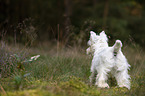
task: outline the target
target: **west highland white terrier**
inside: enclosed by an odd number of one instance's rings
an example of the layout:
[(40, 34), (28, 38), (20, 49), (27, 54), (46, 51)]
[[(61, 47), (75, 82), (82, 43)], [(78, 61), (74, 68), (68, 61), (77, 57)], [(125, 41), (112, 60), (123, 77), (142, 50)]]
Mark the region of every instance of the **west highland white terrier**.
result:
[(109, 88), (109, 85), (107, 83), (107, 79), (108, 73), (111, 73), (115, 78), (119, 87), (125, 87), (129, 89), (130, 89), (130, 77), (128, 73), (128, 72), (130, 65), (128, 63), (126, 58), (123, 54), (121, 50), (122, 44), (123, 43), (119, 40), (116, 40), (115, 44), (111, 47), (108, 46), (108, 39), (104, 31), (103, 31), (98, 35), (96, 35), (96, 33), (92, 31), (90, 33), (90, 40), (88, 42), (89, 48), (85, 51), (87, 51), (87, 54), (92, 54), (93, 56), (92, 62), (91, 69), (90, 83), (93, 84), (93, 81), (97, 82), (94, 84), (98, 86), (98, 87), (105, 88), (105, 87)]

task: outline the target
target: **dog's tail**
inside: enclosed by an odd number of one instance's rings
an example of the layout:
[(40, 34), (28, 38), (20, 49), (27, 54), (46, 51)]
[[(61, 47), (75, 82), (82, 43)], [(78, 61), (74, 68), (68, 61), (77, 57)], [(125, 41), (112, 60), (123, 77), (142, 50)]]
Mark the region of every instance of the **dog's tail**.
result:
[(114, 51), (114, 56), (116, 56), (118, 52), (121, 48), (122, 46), (122, 42), (120, 40), (116, 40), (115, 44), (113, 46), (114, 50), (113, 53)]

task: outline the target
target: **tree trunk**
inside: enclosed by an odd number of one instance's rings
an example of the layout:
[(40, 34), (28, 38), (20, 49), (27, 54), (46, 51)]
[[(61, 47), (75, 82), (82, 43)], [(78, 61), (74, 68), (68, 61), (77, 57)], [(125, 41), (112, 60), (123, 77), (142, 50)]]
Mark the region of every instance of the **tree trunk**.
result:
[[(70, 17), (72, 13), (72, 1), (70, 0), (64, 0), (65, 13), (64, 14), (64, 29), (63, 36), (61, 30), (60, 33), (63, 37), (62, 38), (62, 43), (64, 44), (61, 44), (65, 46), (69, 39), (70, 33), (70, 28), (71, 22)], [(60, 38), (61, 38), (61, 37), (60, 36)]]
[(69, 25), (70, 27), (71, 23), (70, 17), (72, 13), (71, 2), (71, 0), (64, 0), (65, 10), (65, 15), (64, 13), (65, 20), (65, 24), (64, 25), (65, 29), (65, 33), (68, 35), (70, 31)]
[(109, 0), (105, 0), (104, 12), (103, 21), (103, 27), (102, 25), (103, 28), (101, 29), (105, 30), (106, 29), (107, 19), (109, 8)]

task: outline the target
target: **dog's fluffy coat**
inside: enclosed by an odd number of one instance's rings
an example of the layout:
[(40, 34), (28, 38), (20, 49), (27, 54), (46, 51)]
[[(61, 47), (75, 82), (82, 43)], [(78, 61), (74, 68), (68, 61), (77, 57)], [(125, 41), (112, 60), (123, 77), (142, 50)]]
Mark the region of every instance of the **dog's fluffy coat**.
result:
[[(130, 77), (128, 73), (128, 70), (130, 66), (127, 61), (127, 60), (123, 54), (121, 50), (122, 44), (123, 43), (119, 40), (116, 40), (115, 44), (111, 47), (108, 46), (108, 39), (104, 31), (103, 31), (98, 35), (96, 35), (96, 33), (92, 31), (90, 33), (90, 40), (88, 42), (89, 48), (87, 50), (87, 54), (92, 54), (93, 56), (92, 62), (91, 69), (90, 83), (93, 83), (94, 79), (96, 83), (94, 84), (98, 86), (98, 87), (105, 88), (105, 87), (109, 88), (109, 85), (107, 83), (107, 78), (109, 71), (116, 79), (117, 83), (119, 87), (125, 87), (129, 89), (130, 89)], [(97, 77), (96, 75), (97, 72)]]

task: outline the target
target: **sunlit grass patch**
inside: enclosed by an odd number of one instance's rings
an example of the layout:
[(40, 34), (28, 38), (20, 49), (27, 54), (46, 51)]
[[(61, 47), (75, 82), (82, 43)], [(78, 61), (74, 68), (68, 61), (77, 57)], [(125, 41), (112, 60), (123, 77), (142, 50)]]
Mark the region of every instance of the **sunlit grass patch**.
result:
[(29, 90), (24, 90), (11, 92), (7, 92), (7, 94), (5, 95), (2, 96), (59, 96), (57, 95), (56, 95), (46, 90), (35, 89), (31, 89)]
[(70, 90), (73, 91), (77, 91), (81, 93), (82, 94), (90, 96), (99, 96), (100, 95), (100, 91), (95, 88), (96, 87), (91, 87), (87, 84), (80, 80), (80, 78), (72, 77), (71, 78), (69, 81), (65, 82), (61, 82), (60, 84), (62, 89), (64, 89), (68, 91)]

